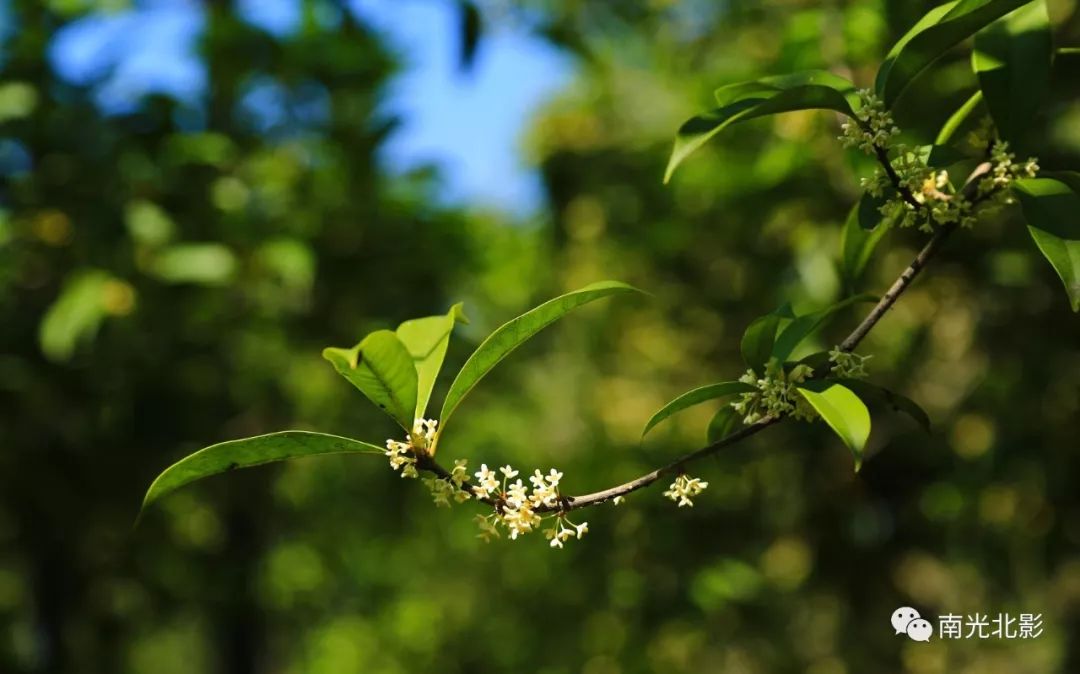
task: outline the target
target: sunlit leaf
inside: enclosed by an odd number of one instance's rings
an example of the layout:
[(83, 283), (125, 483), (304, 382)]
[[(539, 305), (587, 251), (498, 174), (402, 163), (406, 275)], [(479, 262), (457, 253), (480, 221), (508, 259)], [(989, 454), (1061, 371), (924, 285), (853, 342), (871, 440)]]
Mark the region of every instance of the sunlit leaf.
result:
[(953, 47), (1002, 16), (1032, 0), (956, 0), (933, 8), (916, 23), (893, 47), (886, 56), (878, 72), (875, 83), (875, 90), (886, 106), (891, 108), (901, 94), (919, 74)]
[(398, 326), (396, 334), (400, 341), (405, 345), (414, 361), (418, 379), (417, 384), (418, 388), (415, 412), (415, 419), (423, 418), (436, 380), (443, 364), (454, 325), (459, 322), (468, 323), (462, 309), (463, 305), (458, 302), (445, 315), (428, 317), (406, 321)]
[(189, 283), (205, 285), (223, 285), (232, 280), (237, 266), (235, 256), (226, 246), (216, 243), (186, 243), (172, 245), (162, 249), (153, 257), (148, 271), (160, 280), (172, 283)]
[(738, 381), (727, 381), (703, 386), (687, 392), (677, 397), (665, 405), (648, 420), (642, 432), (642, 436), (646, 435), (651, 429), (664, 420), (678, 412), (700, 403), (725, 397), (740, 393), (756, 391), (755, 386)]
[(39, 343), (44, 354), (51, 360), (64, 361), (71, 357), (79, 343), (91, 339), (106, 315), (103, 296), (112, 277), (108, 273), (98, 270), (81, 270), (73, 273), (65, 283), (58, 298), (48, 309), (39, 327)]
[(182, 459), (165, 470), (154, 480), (144, 498), (143, 509), (170, 492), (199, 479), (238, 468), (248, 467), (295, 458), (338, 453), (382, 454), (383, 450), (379, 447), (349, 438), (321, 433), (293, 430), (223, 442), (202, 449)]
[(369, 334), (358, 344), (350, 349), (329, 347), (323, 350), (323, 356), (332, 363), (336, 370), (373, 402), (407, 430), (411, 430), (418, 398), (418, 377), (413, 358), (407, 348), (391, 330), (381, 330)]
[(1044, 0), (1037, 0), (1010, 13), (976, 34), (972, 56), (972, 66), (978, 77), (981, 90), (998, 132), (1003, 139), (1015, 142), (1022, 138), (1043, 105), (1049, 91), (1053, 52), (1049, 18)]
[(938, 135), (934, 141), (936, 145), (943, 145), (951, 141), (957, 132), (968, 120), (972, 118), (973, 113), (978, 109), (983, 101), (983, 95), (981, 90), (977, 90), (951, 115), (939, 131)]
[[(1052, 178), (1020, 179), (1013, 184), (1013, 190), (1019, 201), (1028, 224), (1029, 231), (1037, 246), (1056, 271), (1064, 284), (1073, 311), (1080, 311), (1080, 196), (1068, 183)], [(1080, 186), (1080, 177), (1060, 176)]]
[(504, 324), (487, 337), (470, 357), (455, 378), (445, 399), (440, 416), (440, 421), (444, 429), (450, 416), (473, 387), (497, 364), (511, 352), (545, 327), (562, 317), (574, 309), (592, 301), (616, 294), (641, 291), (622, 283), (613, 281), (601, 281), (555, 298)]
[(820, 414), (822, 418), (844, 442), (851, 451), (854, 458), (856, 472), (861, 468), (864, 448), (869, 436), (871, 425), (870, 415), (865, 405), (853, 391), (839, 384), (823, 381), (808, 381), (798, 386), (799, 391), (810, 405)]
[(862, 302), (876, 301), (876, 296), (869, 294), (860, 294), (842, 300), (823, 310), (809, 314), (797, 317), (784, 328), (777, 337), (771, 355), (782, 362), (786, 360), (800, 343), (823, 326), (827, 320), (840, 310), (855, 303)]
[(800, 110), (815, 109), (833, 110), (854, 117), (854, 109), (859, 104), (853, 83), (828, 71), (806, 71), (724, 86), (715, 92), (718, 108), (690, 119), (678, 130), (673, 150), (665, 173), (664, 182), (668, 182), (679, 164), (688, 156), (721, 131), (732, 124), (768, 115)]
[(852, 390), (860, 399), (873, 405), (877, 404), (896, 412), (904, 413), (920, 425), (925, 432), (929, 433), (931, 429), (931, 422), (929, 416), (918, 403), (904, 395), (862, 380), (846, 379), (838, 379), (838, 383)]

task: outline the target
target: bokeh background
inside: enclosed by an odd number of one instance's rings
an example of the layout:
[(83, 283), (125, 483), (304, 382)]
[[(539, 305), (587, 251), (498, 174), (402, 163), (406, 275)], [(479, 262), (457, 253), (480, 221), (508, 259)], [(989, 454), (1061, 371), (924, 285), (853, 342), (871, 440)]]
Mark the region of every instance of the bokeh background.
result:
[[(440, 447), (444, 457), (564, 470), (570, 492), (590, 491), (633, 476), (701, 444), (710, 408), (686, 412), (639, 444), (640, 426), (662, 402), (690, 387), (739, 375), (738, 339), (745, 324), (785, 299), (815, 309), (846, 293), (837, 271), (840, 228), (867, 164), (837, 144), (838, 120), (824, 113), (789, 114), (744, 125), (693, 157), (667, 188), (659, 183), (673, 131), (724, 82), (822, 66), (869, 84), (886, 49), (930, 4), (905, 0), (627, 1), (279, 0), (219, 1), (3, 0), (0, 4), (0, 672), (315, 674), (418, 672), (1043, 673), (1080, 671), (1080, 326), (1054, 276), (1011, 211), (959, 236), (865, 342), (874, 381), (907, 393), (930, 411), (935, 429), (926, 436), (905, 419), (876, 411), (869, 459), (856, 477), (847, 451), (821, 424), (776, 426), (695, 469), (711, 486), (693, 509), (677, 509), (654, 488), (618, 506), (586, 511), (592, 533), (559, 552), (537, 537), (486, 544), (475, 538), (473, 503), (438, 511), (418, 483), (404, 483), (377, 457), (328, 457), (235, 472), (174, 493), (132, 528), (144, 488), (169, 463), (210, 442), (288, 428), (313, 428), (378, 442), (399, 433), (319, 357), (322, 346), (354, 344), (364, 333), (465, 301), (473, 323), (456, 334), (444, 376), (497, 324), (552, 295), (605, 277), (631, 282), (654, 296), (592, 305), (545, 332), (498, 368), (469, 398)], [(1038, 640), (915, 643), (893, 634), (888, 617), (898, 605), (916, 605), (924, 615), (1041, 612), (1045, 631)], [(1029, 148), (1046, 168), (1080, 167), (1080, 85), (1076, 61), (1063, 61)], [(921, 79), (897, 109), (898, 123), (924, 143), (975, 86), (963, 49)], [(880, 292), (915, 253), (924, 235), (890, 233), (860, 289)], [(1049, 2), (1059, 44), (1080, 44), (1080, 16), (1070, 0)], [(827, 348), (858, 319), (848, 313), (818, 340)]]

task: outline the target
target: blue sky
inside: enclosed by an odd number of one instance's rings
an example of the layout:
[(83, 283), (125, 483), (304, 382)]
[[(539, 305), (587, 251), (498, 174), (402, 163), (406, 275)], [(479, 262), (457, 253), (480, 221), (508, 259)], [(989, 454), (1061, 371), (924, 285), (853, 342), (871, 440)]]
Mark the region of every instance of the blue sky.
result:
[[(382, 159), (391, 171), (404, 171), (419, 164), (434, 163), (442, 167), (446, 182), (443, 197), (450, 203), (478, 204), (526, 215), (542, 205), (543, 196), (537, 174), (520, 161), (519, 138), (537, 106), (568, 83), (575, 69), (572, 59), (522, 30), (507, 26), (493, 27), (485, 35), (472, 70), (464, 72), (459, 68), (458, 19), (454, 4), (448, 0), (351, 0), (351, 9), (386, 36), (393, 50), (401, 56), (407, 68), (393, 83), (388, 109), (400, 115), (405, 122), (385, 148)], [(79, 83), (99, 82), (96, 99), (104, 109), (118, 112), (132, 108), (143, 93), (160, 93), (195, 102), (206, 88), (206, 75), (195, 53), (196, 41), (204, 26), (203, 13), (197, 0), (143, 0), (127, 11), (84, 16), (61, 29), (50, 48), (50, 60), (63, 78)], [(288, 35), (300, 19), (299, 0), (237, 0), (236, 6), (247, 20), (274, 35)]]

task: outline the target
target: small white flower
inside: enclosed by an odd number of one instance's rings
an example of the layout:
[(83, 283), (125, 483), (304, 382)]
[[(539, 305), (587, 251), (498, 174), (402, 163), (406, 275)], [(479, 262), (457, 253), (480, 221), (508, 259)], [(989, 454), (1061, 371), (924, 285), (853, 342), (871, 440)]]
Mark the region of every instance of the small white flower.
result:
[(488, 469), (487, 465), (482, 463), (481, 469), (474, 474), (478, 483), (473, 489), (477, 496), (489, 496), (494, 494), (498, 491), (500, 483), (495, 472)]
[(499, 469), (502, 474), (508, 479), (514, 478), (519, 474), (518, 471), (513, 469), (510, 465), (506, 465)]
[(708, 487), (708, 483), (697, 478), (692, 478), (684, 474), (678, 476), (670, 486), (669, 490), (664, 492), (664, 496), (677, 503), (679, 508), (686, 506), (693, 507), (692, 497), (699, 495), (704, 489)]
[(620, 505), (625, 502), (625, 498), (624, 497), (620, 495), (621, 496), (615, 496), (612, 500), (612, 504), (618, 506), (616, 505)]

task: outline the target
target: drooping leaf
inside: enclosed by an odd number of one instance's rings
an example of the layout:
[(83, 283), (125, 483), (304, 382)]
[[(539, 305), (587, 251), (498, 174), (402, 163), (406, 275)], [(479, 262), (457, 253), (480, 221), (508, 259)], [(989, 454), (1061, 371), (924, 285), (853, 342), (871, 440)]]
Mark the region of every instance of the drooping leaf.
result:
[(418, 375), (411, 353), (391, 330), (381, 330), (369, 334), (357, 345), (349, 349), (331, 347), (324, 349), (323, 355), (335, 368), (344, 377), (406, 430), (411, 430), (418, 398)]
[(890, 50), (879, 69), (875, 82), (875, 90), (887, 108), (891, 108), (901, 94), (919, 74), (953, 47), (1002, 16), (1032, 0), (954, 0), (931, 9)]
[(849, 289), (853, 289), (858, 282), (877, 245), (893, 225), (894, 218), (885, 218), (878, 209), (882, 201), (864, 193), (859, 203), (853, 207), (844, 225), (841, 238), (841, 276)]
[(977, 75), (988, 108), (1000, 136), (1014, 144), (1021, 139), (1043, 105), (1049, 91), (1053, 54), (1050, 24), (1045, 0), (1035, 0), (1029, 4), (1013, 11), (976, 34), (972, 56), (972, 66)]
[(142, 506), (143, 511), (151, 504), (170, 492), (199, 479), (231, 470), (301, 457), (339, 453), (383, 454), (383, 450), (379, 447), (349, 438), (321, 433), (291, 430), (224, 442), (204, 448), (182, 459), (165, 470), (154, 480), (146, 494)]
[(742, 420), (738, 412), (729, 405), (725, 405), (712, 417), (706, 431), (706, 442), (710, 445), (720, 440), (734, 432), (742, 425)]
[(462, 70), (469, 70), (473, 67), (483, 28), (483, 20), (479, 8), (470, 0), (459, 0), (458, 6), (459, 18), (460, 51), (459, 62)]
[(776, 339), (771, 356), (782, 362), (787, 359), (801, 342), (819, 329), (839, 310), (858, 302), (876, 301), (876, 296), (869, 294), (860, 294), (842, 300), (823, 310), (797, 317), (788, 324), (780, 333)]
[(934, 142), (937, 145), (944, 145), (951, 141), (958, 130), (970, 119), (972, 115), (980, 106), (983, 100), (983, 94), (981, 90), (977, 90), (950, 116), (940, 130)]
[[(1019, 201), (1031, 235), (1039, 249), (1056, 271), (1064, 284), (1073, 311), (1080, 311), (1080, 196), (1066, 181), (1050, 178), (1018, 179), (1013, 185), (1013, 190)], [(1080, 186), (1080, 175), (1075, 181)], [(1067, 176), (1059, 176), (1068, 180), (1073, 180)]]
[(423, 418), (437, 377), (443, 364), (454, 325), (458, 322), (467, 323), (468, 321), (463, 312), (461, 302), (453, 306), (445, 315), (428, 317), (406, 321), (399, 325), (396, 331), (397, 338), (405, 345), (414, 361), (417, 374), (417, 396), (414, 417), (418, 419)]
[(641, 291), (628, 285), (614, 281), (601, 281), (552, 299), (502, 325), (486, 338), (466, 362), (451, 385), (443, 404), (440, 416), (441, 426), (444, 430), (448, 419), (464, 398), (489, 371), (511, 352), (541, 330), (576, 308), (593, 301), (616, 294)]
[(687, 392), (677, 397), (665, 405), (648, 420), (642, 432), (643, 437), (654, 427), (661, 422), (676, 413), (703, 402), (725, 397), (739, 393), (756, 391), (755, 386), (738, 381), (727, 381), (703, 386)]
[(746, 365), (760, 374), (763, 368), (767, 363), (772, 353), (778, 327), (783, 319), (793, 319), (794, 315), (789, 304), (786, 303), (776, 310), (758, 318), (751, 322), (744, 332), (740, 345), (741, 354)]
[(838, 379), (837, 382), (850, 389), (861, 399), (871, 404), (877, 404), (896, 412), (904, 413), (916, 422), (928, 434), (931, 430), (931, 422), (928, 414), (914, 401), (908, 397), (885, 388), (870, 383), (863, 380), (847, 379)]
[(850, 81), (826, 71), (815, 70), (764, 78), (759, 80), (728, 85), (717, 90), (715, 96), (719, 107), (689, 120), (678, 130), (673, 150), (665, 173), (664, 182), (668, 182), (679, 164), (688, 156), (721, 131), (732, 124), (768, 115), (800, 110), (817, 109), (833, 110), (854, 117), (854, 108), (859, 105), (854, 85)]
[(820, 415), (849, 448), (854, 458), (856, 472), (861, 468), (864, 447), (869, 436), (871, 425), (869, 413), (865, 405), (854, 392), (840, 384), (816, 380), (806, 382), (798, 386), (799, 391), (807, 401)]

